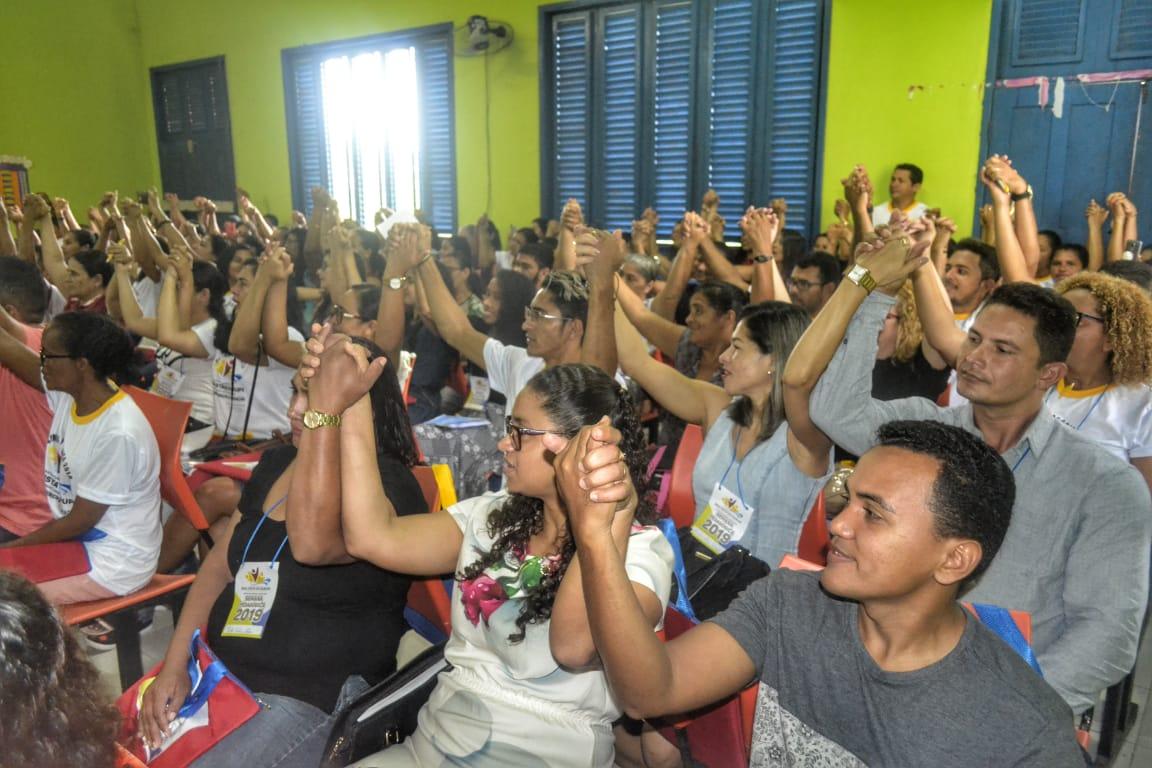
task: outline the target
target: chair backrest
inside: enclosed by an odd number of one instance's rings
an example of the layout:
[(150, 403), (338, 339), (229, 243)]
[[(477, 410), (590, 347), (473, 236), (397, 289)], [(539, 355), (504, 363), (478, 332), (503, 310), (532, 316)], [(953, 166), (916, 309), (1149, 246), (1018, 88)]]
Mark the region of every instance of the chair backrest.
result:
[(439, 489), (433, 467), (416, 465), (412, 469), (413, 474), (419, 483), (427, 506), (428, 513), (438, 512), (442, 508)]
[(822, 490), (817, 493), (816, 498), (802, 529), (799, 540), (797, 553), (800, 559), (821, 565), (825, 564), (829, 540), (824, 494)]
[(438, 643), (448, 638), (451, 633), (451, 599), (444, 582), (437, 578), (413, 579), (407, 597), (405, 616), (411, 626), (429, 642)]
[(699, 425), (689, 424), (685, 428), (672, 466), (668, 499), (668, 513), (678, 528), (691, 525), (697, 513), (695, 500), (692, 487), (692, 473), (703, 442), (703, 432)]
[(145, 391), (133, 386), (124, 386), (124, 391), (130, 396), (146, 417), (154, 432), (158, 445), (161, 460), (160, 477), (162, 498), (180, 513), (200, 532), (208, 532), (209, 525), (190, 488), (183, 472), (181, 450), (184, 433), (192, 406), (190, 402), (171, 399)]

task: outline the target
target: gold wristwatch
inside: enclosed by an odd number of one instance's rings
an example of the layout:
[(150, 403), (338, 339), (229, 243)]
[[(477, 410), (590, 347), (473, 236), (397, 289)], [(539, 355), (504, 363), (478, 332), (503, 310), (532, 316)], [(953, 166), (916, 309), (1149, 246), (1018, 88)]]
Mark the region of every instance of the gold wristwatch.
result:
[(854, 284), (864, 289), (869, 295), (878, 285), (868, 269), (860, 264), (856, 264), (846, 273), (845, 278)]
[(328, 414), (312, 409), (308, 409), (303, 415), (303, 423), (306, 428), (311, 429), (315, 429), (327, 426), (334, 426), (339, 427), (341, 424), (341, 415), (337, 414)]

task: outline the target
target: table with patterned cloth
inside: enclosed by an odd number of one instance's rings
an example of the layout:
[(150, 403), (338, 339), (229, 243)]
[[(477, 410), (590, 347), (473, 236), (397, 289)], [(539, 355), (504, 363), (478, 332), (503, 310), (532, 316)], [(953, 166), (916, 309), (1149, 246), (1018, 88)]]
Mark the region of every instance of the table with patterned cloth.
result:
[(489, 420), (488, 426), (463, 429), (449, 429), (425, 423), (413, 426), (414, 433), (425, 461), (430, 464), (447, 464), (451, 470), (457, 495), (461, 500), (478, 496), (489, 490), (491, 477), (501, 474), (503, 459), (496, 445), (504, 434), (504, 406), (488, 403), (486, 407), (486, 414)]

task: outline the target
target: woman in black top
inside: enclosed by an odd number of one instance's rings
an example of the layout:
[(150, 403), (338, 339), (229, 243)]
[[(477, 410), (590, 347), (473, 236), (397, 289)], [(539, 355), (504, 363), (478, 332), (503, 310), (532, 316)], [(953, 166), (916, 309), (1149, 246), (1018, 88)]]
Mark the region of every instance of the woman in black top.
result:
[[(293, 477), (307, 399), (298, 375), (290, 411), (294, 444), (265, 452), (243, 493), (229, 530), (208, 555), (190, 592), (159, 674), (145, 693), (140, 716), (141, 731), (149, 744), (156, 744), (190, 689), (186, 670), (189, 640), (195, 628), (207, 623), (207, 642), (232, 673), (248, 686), (265, 705), (258, 714), (192, 764), (198, 768), (213, 766), (276, 767), (317, 765), (343, 691), (345, 698), (394, 671), (398, 640), (407, 627), (402, 615), (410, 580), (346, 555), (338, 520), (319, 519), (309, 494), (315, 478)], [(392, 504), (404, 514), (427, 512), (419, 484), (409, 470), (418, 460), (396, 378), (390, 363), (371, 391), (381, 481)], [(327, 566), (302, 565), (320, 559), (338, 563)], [(371, 342), (355, 341), (378, 354)]]

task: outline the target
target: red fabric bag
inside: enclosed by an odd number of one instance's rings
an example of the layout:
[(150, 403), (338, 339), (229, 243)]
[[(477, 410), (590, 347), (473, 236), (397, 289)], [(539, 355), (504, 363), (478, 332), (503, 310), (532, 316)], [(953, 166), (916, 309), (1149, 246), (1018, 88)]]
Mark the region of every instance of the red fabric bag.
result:
[(158, 665), (119, 697), (117, 706), (123, 717), (120, 741), (132, 755), (154, 768), (181, 768), (191, 763), (256, 714), (262, 706), (245, 685), (230, 673), (203, 641), (198, 628), (191, 639), (188, 672), (193, 685), (170, 729), (170, 735), (157, 751), (145, 747), (138, 728), (139, 710), (143, 695), (163, 666)]

